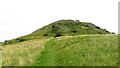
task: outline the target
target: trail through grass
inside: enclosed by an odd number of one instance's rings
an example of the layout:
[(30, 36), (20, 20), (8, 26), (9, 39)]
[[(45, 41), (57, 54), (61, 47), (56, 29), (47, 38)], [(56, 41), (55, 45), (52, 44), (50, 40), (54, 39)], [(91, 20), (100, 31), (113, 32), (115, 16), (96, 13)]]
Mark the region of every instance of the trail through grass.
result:
[(116, 66), (118, 62), (118, 35), (106, 34), (102, 34), (100, 35), (89, 35), (71, 36), (66, 36), (54, 38), (44, 39), (39, 39), (31, 40), (15, 44), (6, 46), (2, 46), (3, 48), (3, 60), (2, 64), (5, 66)]
[[(95, 35), (97, 36), (93, 35), (95, 36), (82, 36), (68, 37), (58, 38), (52, 39), (45, 44), (45, 47), (43, 51), (43, 55), (42, 53), (41, 56), (37, 57), (39, 58), (37, 59), (42, 61), (38, 62), (37, 65), (45, 66), (116, 66), (118, 62), (117, 59), (118, 61), (118, 40), (117, 35)], [(36, 64), (35, 62), (33, 65), (36, 65)]]

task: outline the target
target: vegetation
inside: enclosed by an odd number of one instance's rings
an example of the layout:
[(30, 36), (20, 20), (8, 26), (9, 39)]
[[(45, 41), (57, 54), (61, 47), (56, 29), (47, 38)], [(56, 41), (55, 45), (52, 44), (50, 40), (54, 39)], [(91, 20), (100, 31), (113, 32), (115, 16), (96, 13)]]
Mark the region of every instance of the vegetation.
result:
[(35, 64), (34, 62), (35, 66), (36, 64), (37, 63), (37, 65), (38, 65), (45, 66), (116, 66), (118, 62), (117, 60), (118, 56), (117, 50), (118, 42), (117, 35), (97, 35), (95, 36), (85, 36), (83, 37), (79, 36), (68, 38), (57, 38), (56, 40), (56, 38), (49, 41), (45, 44), (45, 47), (43, 53), (39, 58), (38, 56), (38, 60), (41, 60), (37, 62)]
[(28, 41), (28, 40), (41, 39), (45, 39), (50, 37), (47, 37), (43, 36), (45, 37), (41, 36), (31, 36), (25, 35), (27, 36), (24, 36), (10, 40), (6, 40), (5, 42), (1, 43), (0, 44), (4, 46), (6, 45), (10, 45), (15, 44), (21, 42)]
[(44, 43), (48, 40), (46, 39), (41, 39), (43, 40), (39, 39), (34, 39), (36, 40), (31, 40), (23, 42), (8, 46), (2, 46), (3, 50), (2, 51), (2, 65), (5, 66), (25, 66), (31, 64), (29, 63), (33, 63), (37, 61), (35, 58), (37, 55), (40, 55), (43, 48)]
[(16, 43), (25, 41), (30, 40), (37, 39), (45, 37), (56, 37), (65, 36), (76, 35), (91, 34), (110, 34), (110, 32), (105, 29), (101, 29), (101, 28), (91, 23), (83, 22), (81, 22), (77, 20), (76, 21), (72, 20), (61, 20), (54, 22), (37, 30), (32, 33), (28, 35), (17, 38), (16, 39), (8, 40), (5, 42), (1, 44), (4, 45), (8, 45)]
[(9, 66), (17, 65), (22, 66), (20, 65), (27, 66), (116, 66), (118, 62), (117, 60), (118, 56), (117, 48), (118, 44), (118, 36), (113, 34), (101, 34), (103, 35), (97, 34), (99, 35), (89, 35), (71, 36), (65, 36), (56, 38), (42, 39), (37, 39), (23, 42), (16, 44), (15, 44), (8, 46), (3, 46), (3, 65), (11, 65)]
[(35, 31), (31, 34), (29, 35), (34, 36), (40, 36), (48, 34), (46, 35), (51, 37), (55, 36), (54, 35), (59, 33), (60, 34), (64, 36), (73, 35), (89, 34), (110, 34), (110, 32), (106, 30), (102, 29), (99, 27), (91, 23), (83, 22), (76, 21), (72, 20), (60, 20), (55, 22), (54, 22), (37, 30)]
[(80, 20), (73, 21), (75, 20), (59, 20), (41, 28), (28, 35), (23, 36), (10, 40), (6, 40), (5, 42), (1, 43), (3, 50), (0, 47), (0, 61), (1, 59), (1, 49), (2, 51), (2, 64), (5, 66), (117, 66), (118, 64), (117, 57), (118, 59), (118, 35), (117, 35), (112, 32), (111, 33), (105, 29), (103, 29), (91, 23), (83, 22), (78, 21)]

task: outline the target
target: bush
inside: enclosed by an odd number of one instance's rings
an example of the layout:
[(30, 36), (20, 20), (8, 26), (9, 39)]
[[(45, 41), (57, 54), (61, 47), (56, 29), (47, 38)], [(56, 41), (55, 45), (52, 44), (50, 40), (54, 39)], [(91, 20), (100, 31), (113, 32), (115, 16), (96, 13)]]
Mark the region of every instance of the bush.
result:
[(100, 29), (100, 27), (95, 27), (98, 29)]
[(57, 35), (56, 33), (54, 37), (58, 37), (63, 36), (59, 33), (57, 33)]
[(48, 36), (48, 34), (44, 34), (43, 36)]
[(70, 31), (73, 33), (77, 33), (77, 31), (75, 29), (74, 31)]
[(98, 34), (104, 34), (102, 32), (98, 32)]
[(9, 41), (7, 40), (3, 41), (5, 42)]
[(26, 39), (18, 38), (16, 40), (17, 42), (21, 42), (26, 41)]
[(113, 32), (111, 32), (111, 34), (116, 34)]
[(12, 41), (10, 40), (6, 40), (1, 44), (3, 45), (7, 45), (12, 43)]

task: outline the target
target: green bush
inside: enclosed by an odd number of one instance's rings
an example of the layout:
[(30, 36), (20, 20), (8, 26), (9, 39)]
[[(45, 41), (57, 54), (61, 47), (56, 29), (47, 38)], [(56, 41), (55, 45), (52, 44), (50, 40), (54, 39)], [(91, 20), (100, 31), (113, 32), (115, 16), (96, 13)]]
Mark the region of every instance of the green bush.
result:
[(48, 36), (48, 34), (44, 34), (43, 36)]
[(74, 33), (78, 33), (77, 32), (76, 30), (74, 30), (70, 32)]
[(62, 36), (61, 33), (57, 33), (57, 35), (56, 33), (54, 37), (58, 37)]
[(116, 34), (113, 32), (111, 32), (111, 34)]
[(17, 38), (16, 41), (18, 42), (22, 42), (27, 40), (25, 39), (21, 38)]

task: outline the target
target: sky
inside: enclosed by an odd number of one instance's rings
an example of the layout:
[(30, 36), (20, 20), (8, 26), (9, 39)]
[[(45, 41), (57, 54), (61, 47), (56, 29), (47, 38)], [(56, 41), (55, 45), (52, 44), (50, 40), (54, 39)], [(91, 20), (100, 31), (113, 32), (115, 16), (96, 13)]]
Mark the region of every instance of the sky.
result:
[(38, 29), (42, 27), (58, 20), (65, 19), (79, 20), (83, 22), (90, 22), (104, 29), (107, 29), (108, 31), (118, 33), (118, 1), (120, 1), (120, 0), (0, 0), (0, 42), (2, 42), (6, 40), (8, 40), (22, 36), (29, 34)]

